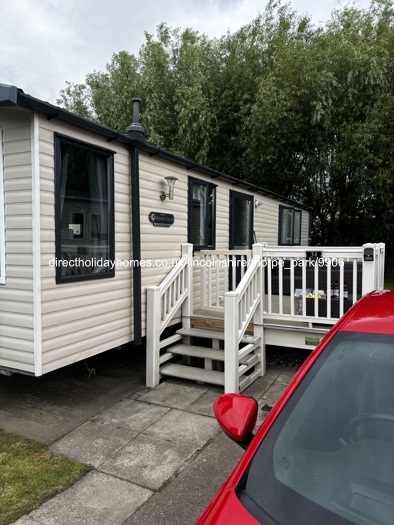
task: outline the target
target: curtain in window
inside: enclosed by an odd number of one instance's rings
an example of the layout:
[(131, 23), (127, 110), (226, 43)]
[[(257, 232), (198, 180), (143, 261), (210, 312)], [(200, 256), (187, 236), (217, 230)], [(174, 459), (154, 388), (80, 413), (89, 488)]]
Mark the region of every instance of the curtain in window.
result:
[(281, 208), (282, 215), (281, 220), (280, 244), (289, 245), (293, 244), (293, 210), (289, 208)]
[[(105, 158), (96, 155), (92, 155), (89, 160), (89, 166), (88, 170), (89, 178), (89, 186), (91, 201), (91, 221), (95, 220), (95, 226), (101, 230), (97, 232), (97, 237), (91, 239), (92, 244), (96, 246), (96, 250), (102, 242), (104, 231), (108, 231), (108, 211), (106, 207), (108, 192), (107, 162)], [(96, 256), (100, 258), (104, 257), (108, 257), (108, 249), (106, 249), (104, 254), (100, 250), (94, 254)]]
[(201, 245), (205, 245), (205, 235), (206, 213), (206, 186), (198, 184), (193, 184), (193, 217), (192, 240), (193, 244)]
[(63, 150), (61, 157), (61, 163), (60, 186), (60, 215), (63, 220), (63, 213), (67, 184), (68, 174), (69, 154), (69, 150)]

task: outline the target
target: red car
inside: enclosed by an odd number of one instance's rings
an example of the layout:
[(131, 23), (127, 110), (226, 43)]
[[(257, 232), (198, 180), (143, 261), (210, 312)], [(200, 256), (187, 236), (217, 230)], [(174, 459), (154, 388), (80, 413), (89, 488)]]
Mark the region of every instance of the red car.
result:
[(369, 293), (344, 315), (309, 357), (254, 436), (252, 432), (256, 421), (258, 407), (256, 401), (243, 395), (225, 394), (214, 403), (215, 414), (222, 429), (247, 450), (237, 466), (198, 521), (200, 525), (394, 525), (394, 290)]

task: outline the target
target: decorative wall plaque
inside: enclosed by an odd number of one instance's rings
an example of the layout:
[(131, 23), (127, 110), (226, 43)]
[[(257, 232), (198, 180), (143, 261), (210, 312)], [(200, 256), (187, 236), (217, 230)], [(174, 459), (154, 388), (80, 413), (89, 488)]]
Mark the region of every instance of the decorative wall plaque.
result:
[(156, 227), (170, 227), (174, 222), (174, 215), (172, 214), (165, 213), (159, 212), (155, 212), (151, 211), (149, 215), (149, 221)]

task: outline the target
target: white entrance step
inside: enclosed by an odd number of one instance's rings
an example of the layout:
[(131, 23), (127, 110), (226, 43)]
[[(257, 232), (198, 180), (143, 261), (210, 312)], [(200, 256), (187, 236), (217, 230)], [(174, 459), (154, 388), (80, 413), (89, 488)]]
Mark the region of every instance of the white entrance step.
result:
[(196, 381), (213, 384), (220, 385), (224, 385), (224, 373), (210, 370), (177, 364), (169, 364), (160, 368), (160, 374), (164, 375)]
[[(219, 330), (204, 328), (191, 327), (189, 328), (182, 328), (177, 330), (177, 334), (185, 336), (199, 337), (202, 338), (214, 339), (224, 341), (224, 331), (219, 329)], [(242, 343), (255, 343), (258, 341), (258, 337), (251, 335), (246, 333), (242, 339)]]
[(171, 353), (181, 355), (221, 361), (224, 361), (224, 351), (222, 350), (204, 347), (192, 345), (184, 344), (179, 344), (170, 348), (169, 350)]
[(203, 338), (215, 339), (220, 340), (224, 340), (224, 334), (223, 330), (219, 330), (204, 328), (191, 327), (189, 328), (182, 328), (176, 331), (179, 334), (185, 336), (191, 336)]

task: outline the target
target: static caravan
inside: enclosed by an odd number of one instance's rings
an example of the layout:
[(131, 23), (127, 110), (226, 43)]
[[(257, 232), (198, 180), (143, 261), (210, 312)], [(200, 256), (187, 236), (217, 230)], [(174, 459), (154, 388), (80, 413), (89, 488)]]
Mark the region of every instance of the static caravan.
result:
[[(212, 250), (248, 250), (256, 243), (292, 245), (308, 245), (311, 210), (258, 187), (182, 158), (145, 141), (138, 115), (138, 99), (135, 103), (134, 121), (124, 133), (97, 124), (30, 96), (14, 86), (0, 84), (0, 368), (5, 373), (20, 372), (38, 376), (129, 342), (140, 342), (151, 330), (147, 315), (147, 291), (163, 281), (180, 259), (183, 245), (191, 246), (194, 255)], [(202, 291), (195, 289), (194, 301)]]

